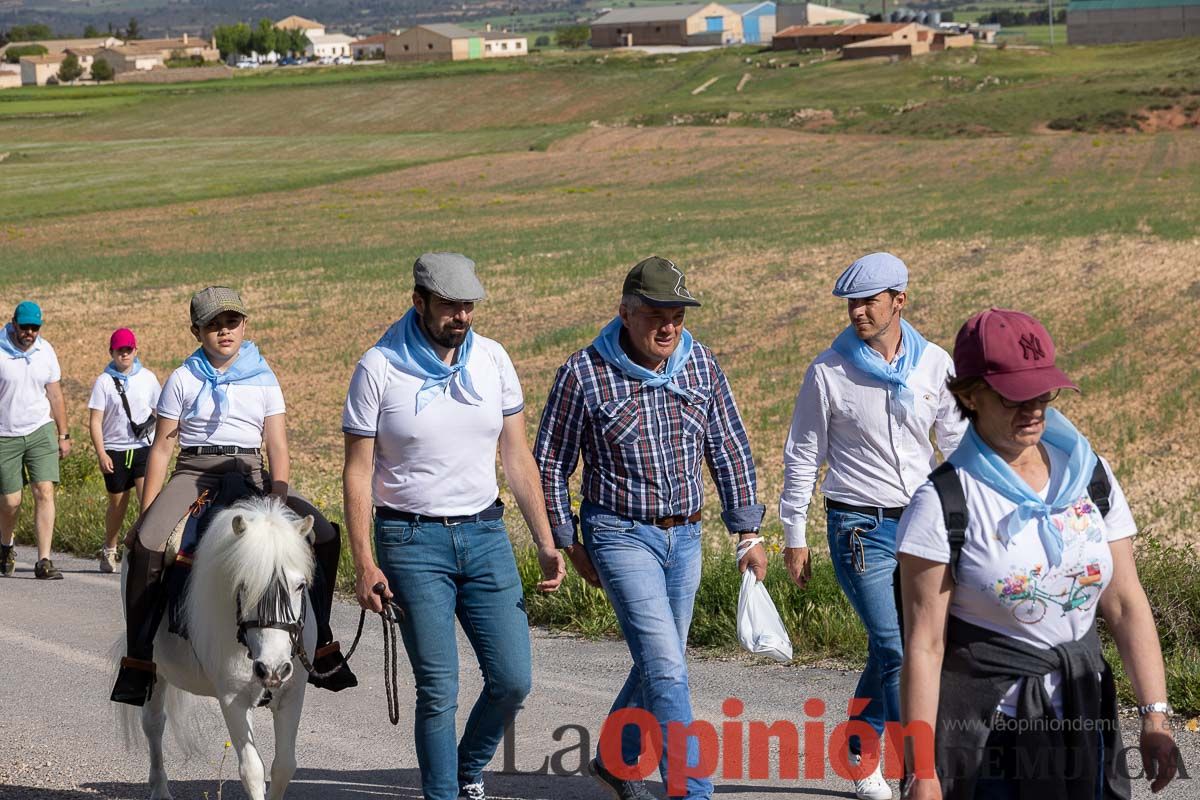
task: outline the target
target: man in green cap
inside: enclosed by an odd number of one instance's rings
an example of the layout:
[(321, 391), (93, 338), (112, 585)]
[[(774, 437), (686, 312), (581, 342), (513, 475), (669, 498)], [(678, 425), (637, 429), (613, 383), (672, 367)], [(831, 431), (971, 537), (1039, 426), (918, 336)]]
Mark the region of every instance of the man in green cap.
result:
[[(635, 768), (642, 746), (639, 726), (619, 724), (624, 715), (650, 712), (661, 727), (664, 744), (659, 768), (670, 797), (710, 798), (713, 784), (698, 773), (699, 746), (693, 737), (668, 736), (668, 724), (693, 722), (686, 659), (687, 636), (700, 577), (703, 464), (707, 462), (723, 506), (722, 523), (738, 540), (739, 567), (764, 578), (767, 559), (758, 534), (765, 508), (757, 502), (755, 469), (747, 435), (727, 380), (710, 350), (696, 341), (684, 327), (686, 310), (702, 305), (688, 290), (684, 273), (669, 260), (653, 256), (634, 266), (625, 279), (618, 314), (588, 347), (573, 354), (557, 374), (544, 411), (535, 450), (555, 541), (586, 580), (605, 589), (630, 650), (634, 664), (601, 735), (601, 753), (609, 736), (619, 738), (621, 761), (593, 759), (592, 772), (621, 800), (651, 799)], [(583, 454), (582, 503), (578, 519), (571, 512), (568, 480)], [(676, 753), (670, 763), (689, 766), (668, 776), (668, 753)]]
[(61, 371), (54, 348), (39, 336), (43, 321), (42, 309), (33, 301), (24, 301), (17, 305), (12, 319), (0, 335), (0, 576), (11, 576), (15, 570), (14, 536), (25, 483), (30, 485), (34, 501), (34, 524), (38, 555), (34, 570), (36, 579), (57, 580), (63, 576), (50, 559), (55, 520), (54, 486), (59, 480), (59, 461), (70, 453), (71, 445), (66, 410), (60, 383)]

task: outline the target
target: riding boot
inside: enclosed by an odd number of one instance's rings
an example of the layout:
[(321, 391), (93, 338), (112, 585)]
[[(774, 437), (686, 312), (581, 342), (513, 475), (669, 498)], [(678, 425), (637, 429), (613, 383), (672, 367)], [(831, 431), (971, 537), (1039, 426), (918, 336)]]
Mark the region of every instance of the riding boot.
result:
[(112, 701), (141, 706), (150, 698), (155, 681), (156, 669), (153, 659), (153, 641), (163, 615), (165, 600), (161, 579), (163, 554), (145, 549), (139, 542), (127, 550), (126, 557), (129, 563), (125, 589), (125, 609), (127, 633), (127, 655), (123, 658), (111, 696)]
[(316, 563), (311, 599), (318, 630), (317, 645), (313, 665), (315, 671), (322, 673), (337, 670), (321, 679), (310, 672), (308, 683), (335, 692), (358, 685), (358, 681), (342, 654), (339, 643), (334, 641), (330, 621), (341, 550), (341, 534), (339, 525), (332, 523), (336, 535), (331, 541), (313, 544)]

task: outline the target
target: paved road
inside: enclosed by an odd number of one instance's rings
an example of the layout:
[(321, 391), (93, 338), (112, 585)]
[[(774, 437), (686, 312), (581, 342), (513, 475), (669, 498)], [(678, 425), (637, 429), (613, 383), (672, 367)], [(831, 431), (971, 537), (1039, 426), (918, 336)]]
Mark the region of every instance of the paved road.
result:
[[(145, 797), (146, 755), (141, 749), (126, 751), (117, 736), (109, 701), (110, 647), (121, 631), (117, 578), (95, 572), (94, 562), (62, 556), (55, 559), (66, 575), (65, 581), (48, 583), (33, 580), (30, 548), (20, 548), (17, 574), (0, 584), (0, 799), (74, 800)], [(382, 646), (378, 628), (371, 628), (354, 659), (362, 686), (339, 695), (309, 691), (297, 747), (301, 765), (288, 796), (297, 800), (350, 800), (354, 798), (420, 798), (411, 732), (413, 691), (405, 662), (401, 664), (403, 715), (398, 728), (387, 723), (381, 675)], [(537, 631), (533, 637), (535, 688), (516, 724), (509, 766), (528, 773), (557, 751), (567, 772), (579, 768), (581, 728), (595, 741), (599, 724), (629, 667), (623, 643), (586, 641)], [(838, 724), (856, 676), (839, 671), (790, 668), (738, 659), (692, 661), (697, 716), (719, 725), (728, 720), (721, 707), (726, 698), (737, 697), (746, 703), (739, 720), (807, 722), (802, 702), (814, 696), (827, 704), (826, 732)], [(506, 768), (503, 750), (485, 778), (491, 797), (527, 800), (600, 800), (609, 796), (586, 776), (520, 775)], [(214, 705), (197, 719), (209, 752), (188, 762), (170, 756), (168, 766), (176, 800), (216, 798), (225, 732)], [(823, 781), (717, 779), (719, 795), (762, 800), (783, 797), (851, 797), (845, 781), (833, 775)], [(464, 707), (477, 695), (481, 681), (462, 639)], [(357, 621), (357, 608), (344, 603), (335, 609), (335, 629), (348, 637)], [(223, 767), (225, 800), (244, 798), (231, 756)], [(256, 721), (261, 747), (268, 762), (272, 746), (269, 712), (260, 710)], [(1194, 779), (1172, 785), (1161, 797), (1194, 799), (1200, 792)], [(1186, 763), (1200, 765), (1200, 736), (1183, 733)], [(1139, 783), (1135, 797), (1152, 796)], [(469, 708), (460, 708), (460, 725)]]

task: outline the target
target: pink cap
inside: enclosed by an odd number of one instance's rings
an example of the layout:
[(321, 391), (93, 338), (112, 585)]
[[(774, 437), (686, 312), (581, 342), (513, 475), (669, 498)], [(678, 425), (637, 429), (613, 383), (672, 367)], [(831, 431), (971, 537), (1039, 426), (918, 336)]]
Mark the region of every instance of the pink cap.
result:
[(124, 348), (137, 348), (137, 343), (136, 338), (133, 332), (127, 328), (122, 328), (114, 331), (110, 338), (110, 350), (116, 350)]
[(981, 377), (1001, 396), (1015, 402), (1026, 402), (1055, 389), (1068, 388), (1078, 390), (1078, 386), (1055, 366), (1055, 346), (1046, 328), (1034, 318), (1020, 311), (992, 308), (972, 316), (957, 333), (953, 358), (957, 377)]

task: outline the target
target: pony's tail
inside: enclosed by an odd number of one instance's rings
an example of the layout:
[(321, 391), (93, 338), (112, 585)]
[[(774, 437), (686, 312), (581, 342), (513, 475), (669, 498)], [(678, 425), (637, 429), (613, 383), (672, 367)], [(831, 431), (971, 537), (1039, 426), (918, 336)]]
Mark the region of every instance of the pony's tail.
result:
[[(213, 747), (205, 747), (206, 742), (211, 745), (211, 734), (206, 734), (203, 720), (211, 715), (211, 710), (204, 700), (181, 690), (161, 678), (155, 683), (154, 692), (165, 692), (166, 731), (174, 741), (176, 748), (185, 761), (195, 758), (209, 758)], [(110, 702), (116, 736), (126, 750), (145, 750), (147, 744), (142, 727), (142, 708), (124, 703)], [(123, 634), (114, 643), (109, 651), (109, 660), (112, 665), (109, 684), (114, 683), (121, 658), (125, 652), (126, 641)]]

